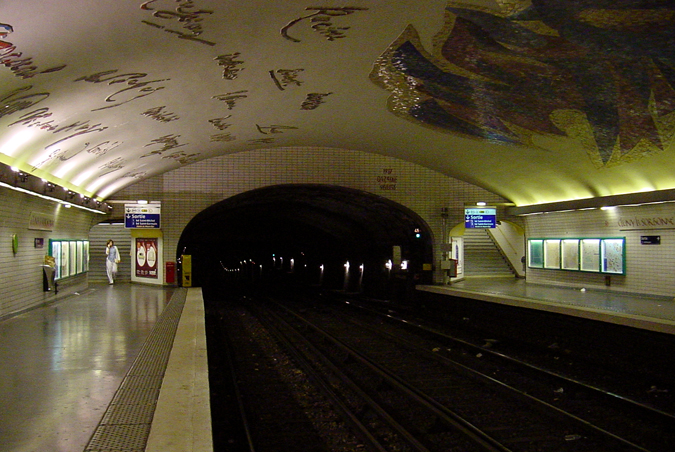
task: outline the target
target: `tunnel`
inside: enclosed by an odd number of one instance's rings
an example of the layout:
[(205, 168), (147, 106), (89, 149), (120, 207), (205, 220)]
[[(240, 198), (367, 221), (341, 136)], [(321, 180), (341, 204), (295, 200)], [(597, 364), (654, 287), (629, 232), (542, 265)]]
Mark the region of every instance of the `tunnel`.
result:
[(429, 264), (433, 262), (432, 237), (429, 227), (419, 215), (407, 208), (388, 199), (362, 191), (338, 186), (309, 184), (290, 184), (266, 187), (245, 192), (219, 202), (196, 215), (185, 228), (178, 243), (177, 258), (179, 263), (183, 255), (191, 255), (194, 285), (206, 286), (240, 283), (264, 284), (291, 281), (295, 283), (360, 293), (375, 297), (388, 297), (400, 292), (402, 287), (420, 283), (432, 283), (432, 272)]

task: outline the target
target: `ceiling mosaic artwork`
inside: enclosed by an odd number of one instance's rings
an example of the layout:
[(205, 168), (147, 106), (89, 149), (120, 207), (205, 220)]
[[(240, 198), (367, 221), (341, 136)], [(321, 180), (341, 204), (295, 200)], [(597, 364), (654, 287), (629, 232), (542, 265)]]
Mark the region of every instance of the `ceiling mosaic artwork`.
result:
[(425, 50), (414, 27), (410, 25), (378, 61), (371, 79), (393, 93), (389, 108), (396, 114), (439, 130), (508, 145), (539, 146), (534, 135), (569, 136), (577, 138), (597, 167), (619, 164), (663, 150), (673, 143), (675, 99), (675, 6), (662, 1), (663, 8), (635, 9), (635, 1), (605, 1), (607, 9), (598, 9), (602, 2), (554, 0), (509, 2), (510, 10), (494, 11), (483, 8), (468, 8), (461, 2), (454, 2), (448, 7), (443, 29), (436, 37), (430, 53)]
[(3, 0), (0, 15), (0, 162), (99, 201), (138, 181), (212, 157), (254, 150), (290, 147), (359, 150), (404, 159), (491, 190), (518, 205), (526, 205), (675, 188), (675, 6), (672, 1), (448, 0), (326, 0), (318, 3), (295, 0), (234, 2), (223, 0), (49, 0)]

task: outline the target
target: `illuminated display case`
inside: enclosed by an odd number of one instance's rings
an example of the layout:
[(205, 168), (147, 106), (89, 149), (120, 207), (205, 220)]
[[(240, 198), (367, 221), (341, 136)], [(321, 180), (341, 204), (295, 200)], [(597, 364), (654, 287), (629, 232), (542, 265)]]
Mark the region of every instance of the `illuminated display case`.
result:
[(544, 268), (553, 269), (560, 269), (560, 239), (544, 239)]
[(50, 239), (49, 244), (49, 255), (54, 258), (55, 266), (55, 280), (62, 279), (84, 273), (89, 271), (89, 241), (77, 240), (58, 240)]
[(532, 240), (528, 240), (528, 266), (534, 268), (543, 268), (544, 263), (543, 240), (534, 239)]
[(601, 259), (602, 267), (601, 272), (615, 274), (624, 274), (625, 260), (625, 255), (624, 251), (625, 247), (625, 239), (605, 239), (601, 241)]
[(533, 268), (554, 269), (624, 275), (625, 271), (625, 237), (615, 238), (544, 238), (528, 239), (528, 267)]
[(580, 263), (582, 271), (599, 271), (600, 267), (600, 239), (583, 239), (581, 242), (581, 248)]
[(579, 239), (563, 239), (560, 246), (561, 262), (561, 268), (565, 270), (580, 270), (580, 255), (579, 251), (580, 241)]

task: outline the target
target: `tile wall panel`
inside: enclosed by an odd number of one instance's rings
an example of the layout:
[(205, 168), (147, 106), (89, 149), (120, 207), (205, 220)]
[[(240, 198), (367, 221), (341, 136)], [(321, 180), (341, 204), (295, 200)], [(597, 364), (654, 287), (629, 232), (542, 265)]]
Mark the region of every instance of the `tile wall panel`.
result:
[[(90, 228), (96, 222), (101, 220), (103, 216), (74, 208), (67, 209), (60, 204), (0, 187), (0, 270), (3, 274), (0, 278), (0, 318), (17, 313), (66, 296), (87, 287), (87, 276), (79, 276), (60, 282), (58, 295), (43, 291), (43, 270), (44, 256), (48, 253), (49, 239), (70, 239), (87, 240)], [(31, 211), (54, 219), (53, 231), (46, 231), (29, 229), (29, 220)], [(18, 252), (14, 255), (10, 241), (13, 234), (17, 235), (19, 242)], [(43, 239), (43, 248), (36, 248), (35, 238)]]
[[(554, 270), (528, 269), (527, 276), (528, 281), (578, 287), (593, 287), (630, 292), (669, 296), (675, 295), (675, 203), (666, 203), (640, 206), (620, 207), (609, 210), (593, 210), (544, 214), (525, 217), (527, 237), (626, 237), (626, 276), (612, 275), (608, 282), (603, 275), (589, 273)], [(641, 245), (641, 236), (660, 236), (661, 245)]]

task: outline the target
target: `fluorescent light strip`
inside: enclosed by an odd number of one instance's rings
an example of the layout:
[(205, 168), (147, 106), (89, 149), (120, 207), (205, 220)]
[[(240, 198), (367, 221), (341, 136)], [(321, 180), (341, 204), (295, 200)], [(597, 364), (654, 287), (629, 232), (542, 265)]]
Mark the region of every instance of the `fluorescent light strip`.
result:
[(0, 181), (0, 186), (16, 191), (24, 193), (62, 204), (65, 206), (70, 206), (74, 207), (95, 213), (105, 215), (108, 213), (97, 210), (82, 206), (59, 199), (40, 194), (35, 192), (17, 187), (1, 182)]

